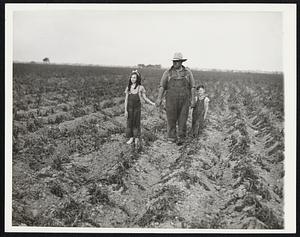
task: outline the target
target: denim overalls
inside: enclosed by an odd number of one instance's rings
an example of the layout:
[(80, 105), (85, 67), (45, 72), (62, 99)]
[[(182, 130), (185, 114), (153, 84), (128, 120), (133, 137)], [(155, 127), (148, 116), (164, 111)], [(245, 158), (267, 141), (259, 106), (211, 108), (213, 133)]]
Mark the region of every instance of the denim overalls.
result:
[(204, 102), (206, 97), (205, 97), (200, 100), (199, 98), (198, 98), (192, 113), (192, 132), (194, 136), (200, 135), (198, 134), (202, 131), (204, 124)]
[(176, 125), (178, 121), (178, 137), (183, 139), (186, 135), (187, 125), (186, 125), (188, 117), (189, 108), (190, 102), (190, 85), (188, 79), (188, 70), (184, 69), (178, 72), (175, 70), (169, 70), (168, 75), (169, 76), (168, 81), (166, 95), (166, 108), (168, 127), (168, 138), (175, 139), (177, 138), (176, 129)]
[(141, 129), (140, 125), (141, 119), (141, 103), (139, 93), (141, 92), (139, 91), (135, 94), (128, 93), (128, 98), (127, 108), (128, 116), (127, 121), (126, 136), (129, 137), (133, 137), (137, 138), (140, 137), (141, 133)]

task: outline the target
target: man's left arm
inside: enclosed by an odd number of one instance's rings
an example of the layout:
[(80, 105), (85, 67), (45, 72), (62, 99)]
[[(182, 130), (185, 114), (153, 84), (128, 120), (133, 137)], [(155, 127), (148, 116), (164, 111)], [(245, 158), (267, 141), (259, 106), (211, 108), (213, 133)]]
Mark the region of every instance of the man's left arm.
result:
[(192, 96), (191, 101), (191, 107), (194, 108), (195, 106), (195, 102), (196, 104), (195, 99), (195, 81), (192, 73), (190, 69), (189, 72), (190, 85), (191, 89), (191, 98)]

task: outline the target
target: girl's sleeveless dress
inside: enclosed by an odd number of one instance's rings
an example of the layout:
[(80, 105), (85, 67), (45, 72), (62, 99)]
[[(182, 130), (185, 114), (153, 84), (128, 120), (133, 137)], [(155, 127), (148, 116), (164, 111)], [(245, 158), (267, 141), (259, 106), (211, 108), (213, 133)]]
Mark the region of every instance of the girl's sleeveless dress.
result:
[(127, 108), (128, 116), (127, 120), (126, 137), (130, 138), (131, 137), (140, 137), (141, 133), (140, 120), (141, 122), (141, 103), (139, 94), (140, 92), (138, 89), (138, 91), (136, 94), (128, 93), (128, 99)]

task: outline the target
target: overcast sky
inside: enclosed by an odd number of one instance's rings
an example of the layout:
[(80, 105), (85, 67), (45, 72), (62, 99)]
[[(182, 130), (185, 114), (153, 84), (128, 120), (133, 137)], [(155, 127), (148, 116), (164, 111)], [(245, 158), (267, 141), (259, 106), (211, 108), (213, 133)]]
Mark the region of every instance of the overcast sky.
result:
[(53, 11), (24, 11), (14, 12), (13, 39), (13, 57), (15, 61), (41, 61), (45, 57), (49, 57), (51, 62), (60, 63), (73, 63), (134, 66), (140, 63), (149, 64), (160, 64), (165, 67), (170, 66), (173, 53), (179, 51), (189, 60), (184, 64), (192, 68), (204, 68), (250, 70), (283, 71), (282, 49), (282, 15), (278, 12), (241, 12), (187, 11), (92, 11), (51, 10)]

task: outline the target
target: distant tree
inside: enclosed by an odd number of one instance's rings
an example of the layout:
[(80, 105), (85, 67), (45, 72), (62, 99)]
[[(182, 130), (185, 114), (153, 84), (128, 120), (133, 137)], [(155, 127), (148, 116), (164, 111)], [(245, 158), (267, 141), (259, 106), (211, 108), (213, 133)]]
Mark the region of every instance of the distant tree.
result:
[(138, 64), (138, 66), (137, 64), (138, 68), (144, 68), (145, 66), (145, 64)]
[(161, 65), (159, 64), (154, 65), (150, 64), (146, 65), (145, 67), (149, 68), (160, 69), (161, 67)]
[(43, 60), (44, 63), (50, 63), (50, 61), (48, 57), (45, 57)]
[(161, 65), (159, 64), (153, 64), (155, 65), (149, 64), (148, 65), (142, 64), (138, 64), (138, 66), (137, 64), (138, 68), (150, 68), (157, 69), (161, 69)]

